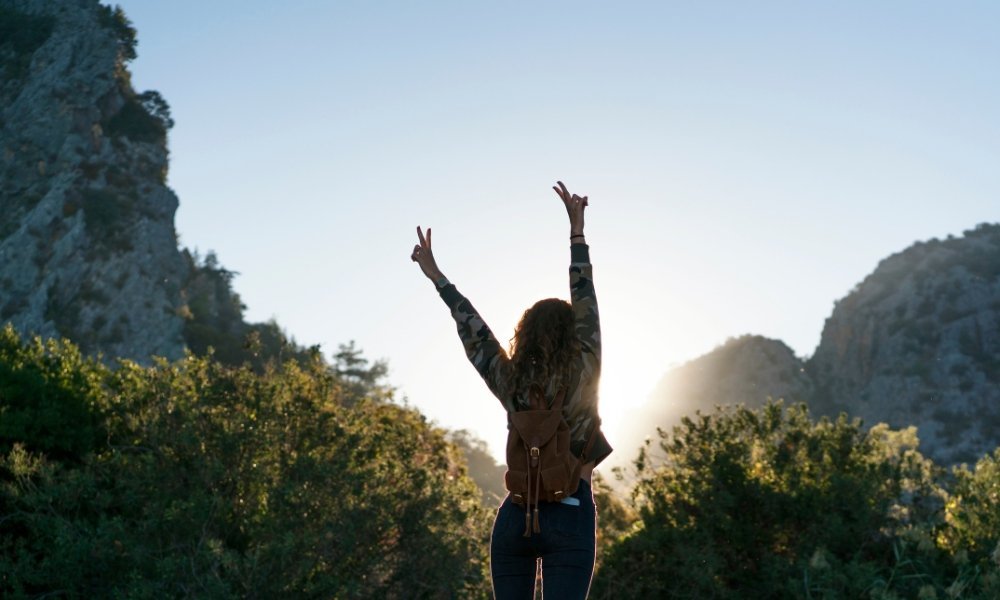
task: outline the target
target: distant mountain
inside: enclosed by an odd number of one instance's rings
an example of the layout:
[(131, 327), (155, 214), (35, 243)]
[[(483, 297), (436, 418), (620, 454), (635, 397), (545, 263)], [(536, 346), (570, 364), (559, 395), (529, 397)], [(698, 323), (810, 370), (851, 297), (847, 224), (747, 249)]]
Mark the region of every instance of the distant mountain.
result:
[(274, 323), (251, 325), (243, 321), (243, 305), (230, 286), (232, 275), (210, 255), (203, 260), (178, 247), (174, 216), (179, 200), (165, 182), (168, 166), (167, 133), (172, 124), (168, 103), (155, 91), (136, 92), (126, 65), (136, 56), (135, 31), (121, 10), (101, 5), (97, 0), (0, 0), (0, 323), (9, 322), (23, 333), (70, 338), (88, 352), (147, 361), (154, 355), (178, 359), (187, 348), (203, 354), (212, 345), (221, 361), (259, 360), (262, 355), (295, 351)]
[(658, 385), (653, 395), (667, 401), (651, 403), (644, 411), (643, 422), (661, 425), (677, 424), (684, 415), (693, 415), (697, 410), (710, 411), (715, 405), (743, 404), (749, 407), (761, 407), (770, 396), (804, 401), (812, 396), (812, 381), (805, 371), (805, 365), (784, 342), (759, 336), (746, 335), (738, 338), (732, 338), (711, 352), (688, 362), (668, 372)]
[(923, 452), (943, 464), (970, 462), (1000, 446), (1000, 225), (982, 225), (958, 238), (920, 242), (881, 261), (876, 270), (837, 303), (832, 315), (827, 319), (818, 349), (809, 360), (802, 360), (780, 341), (750, 335), (731, 339), (713, 351), (668, 372), (652, 396), (650, 403), (636, 415), (625, 437), (637, 441), (654, 432), (656, 426), (671, 428), (684, 416), (713, 410), (716, 405), (741, 404), (760, 406), (768, 397), (807, 402), (814, 414), (834, 416), (843, 411), (872, 425), (882, 421), (894, 427), (917, 426)]

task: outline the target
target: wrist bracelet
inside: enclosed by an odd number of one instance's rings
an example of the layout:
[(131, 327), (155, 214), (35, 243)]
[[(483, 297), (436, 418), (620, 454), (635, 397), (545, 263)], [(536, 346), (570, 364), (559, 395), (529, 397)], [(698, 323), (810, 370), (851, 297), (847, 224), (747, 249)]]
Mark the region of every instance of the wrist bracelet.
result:
[(442, 276), (442, 277), (436, 280), (435, 282), (435, 286), (439, 289), (441, 289), (445, 287), (450, 283), (448, 279), (447, 278)]
[(585, 237), (585, 235), (583, 234), (578, 234), (574, 235), (571, 235), (570, 238), (571, 240), (578, 237)]

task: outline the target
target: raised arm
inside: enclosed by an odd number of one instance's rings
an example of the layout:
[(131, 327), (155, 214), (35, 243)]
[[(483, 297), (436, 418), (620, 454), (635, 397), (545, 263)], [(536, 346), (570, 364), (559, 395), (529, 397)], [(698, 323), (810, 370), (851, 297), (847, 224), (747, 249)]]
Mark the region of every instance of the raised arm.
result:
[(585, 365), (594, 373), (599, 372), (601, 354), (600, 323), (588, 247), (584, 233), (584, 212), (588, 204), (588, 197), (570, 193), (561, 180), (554, 188), (565, 206), (570, 223), (571, 256), (570, 273), (570, 290), (577, 334), (581, 345)]
[(491, 391), (501, 402), (505, 402), (502, 392), (505, 369), (509, 367), (508, 357), (488, 326), (470, 302), (450, 283), (437, 266), (432, 252), (431, 241), (432, 232), (429, 227), (425, 238), (420, 227), (417, 227), (418, 243), (414, 248), (411, 259), (418, 264), (423, 272), (435, 285), (441, 297), (448, 306), (455, 321), (459, 335), (468, 358), (484, 380)]

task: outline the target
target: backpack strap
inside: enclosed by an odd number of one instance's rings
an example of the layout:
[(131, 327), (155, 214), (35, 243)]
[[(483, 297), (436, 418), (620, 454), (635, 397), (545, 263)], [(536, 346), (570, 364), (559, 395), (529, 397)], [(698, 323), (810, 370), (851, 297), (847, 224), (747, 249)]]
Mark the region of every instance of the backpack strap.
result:
[(544, 392), (540, 385), (536, 384), (532, 384), (529, 388), (528, 393), (529, 409), (534, 410), (540, 410), (546, 408), (544, 396)]

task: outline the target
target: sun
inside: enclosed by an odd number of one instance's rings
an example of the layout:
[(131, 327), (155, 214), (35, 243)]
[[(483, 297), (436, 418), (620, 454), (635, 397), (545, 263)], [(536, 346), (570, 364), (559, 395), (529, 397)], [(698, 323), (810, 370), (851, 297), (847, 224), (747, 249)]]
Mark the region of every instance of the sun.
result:
[(621, 354), (613, 356), (604, 356), (602, 363), (602, 371), (599, 392), (599, 408), (603, 430), (610, 439), (620, 440), (630, 416), (634, 414), (647, 403), (662, 373), (656, 372), (636, 372), (634, 357)]

